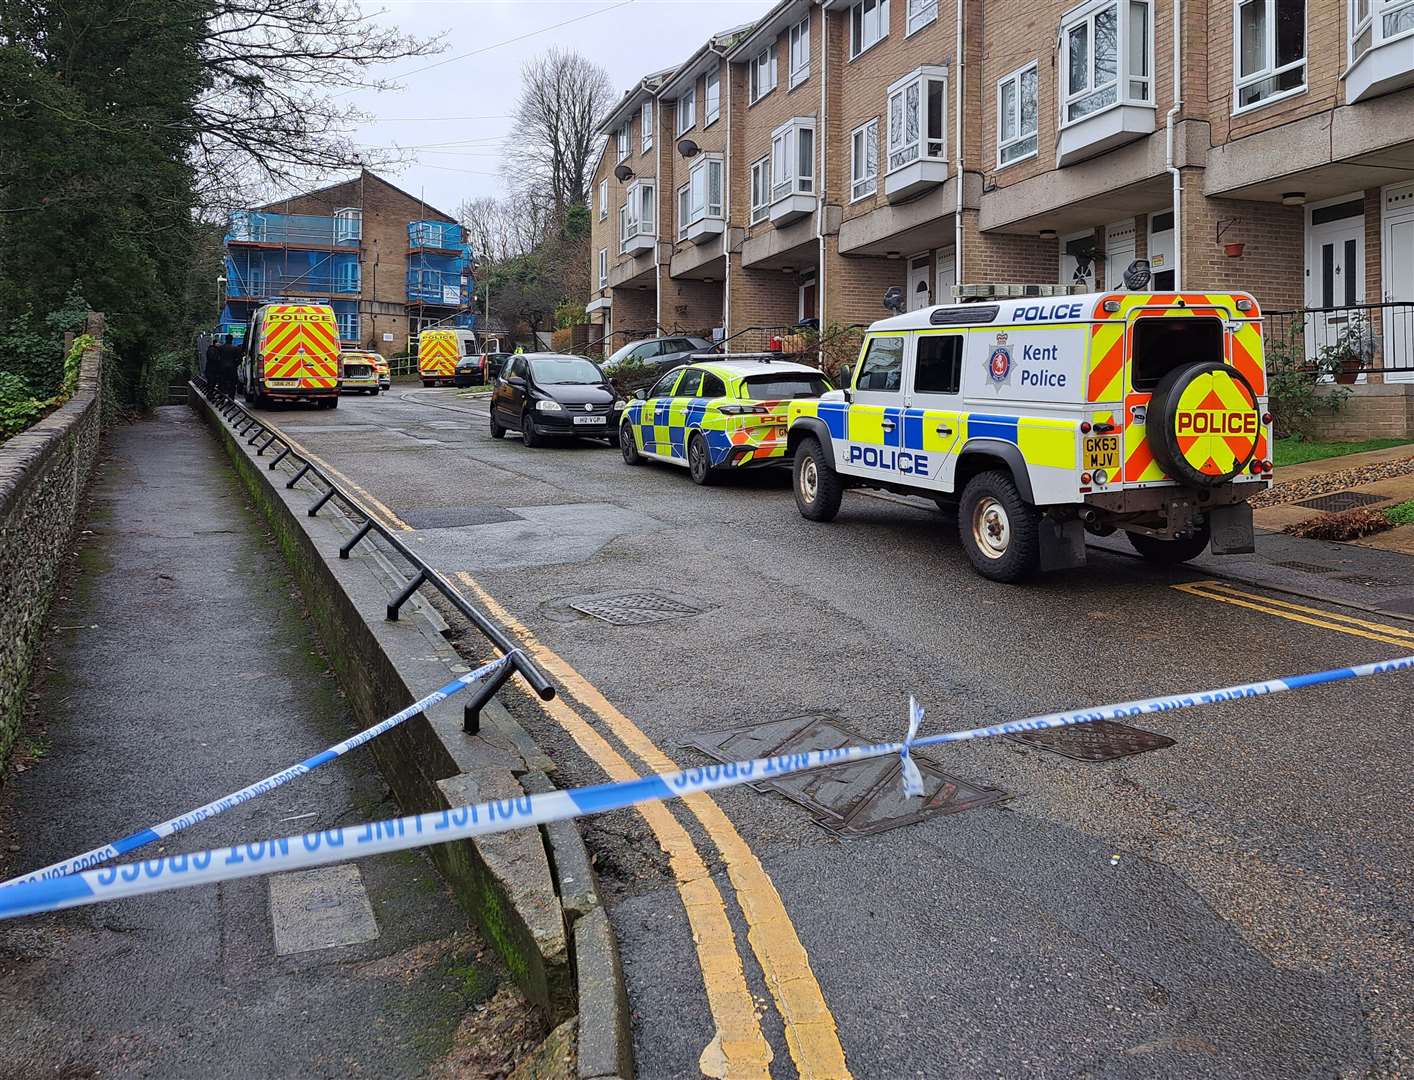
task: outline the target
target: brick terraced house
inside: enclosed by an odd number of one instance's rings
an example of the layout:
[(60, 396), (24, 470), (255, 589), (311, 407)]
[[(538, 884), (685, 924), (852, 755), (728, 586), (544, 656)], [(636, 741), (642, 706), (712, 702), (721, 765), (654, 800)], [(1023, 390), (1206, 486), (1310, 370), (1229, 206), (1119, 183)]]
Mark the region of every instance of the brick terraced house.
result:
[(881, 316), (884, 288), (902, 286), (909, 309), (947, 300), (956, 282), (1085, 282), (1099, 289), (1123, 289), (1122, 271), (1137, 257), (1150, 260), (1156, 290), (1247, 289), (1268, 314), (1268, 338), (1356, 373), (1355, 397), (1337, 422), (1372, 435), (1414, 433), (1414, 0), (780, 0), (755, 23), (717, 34), (679, 65), (643, 78), (603, 121), (606, 146), (595, 175), (590, 316), (613, 346), (658, 333), (719, 333), (759, 348), (758, 328), (867, 323)]

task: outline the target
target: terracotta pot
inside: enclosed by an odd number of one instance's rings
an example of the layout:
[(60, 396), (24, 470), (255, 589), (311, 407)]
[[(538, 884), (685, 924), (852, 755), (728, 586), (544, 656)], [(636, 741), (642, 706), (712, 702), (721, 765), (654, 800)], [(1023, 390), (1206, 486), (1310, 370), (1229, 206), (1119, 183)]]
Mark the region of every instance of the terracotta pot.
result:
[(1357, 381), (1361, 362), (1357, 359), (1352, 358), (1343, 360), (1339, 369), (1333, 374), (1336, 384), (1347, 385), (1353, 384)]
[(1232, 258), (1240, 257), (1243, 253), (1245, 244), (1241, 242), (1234, 242), (1224, 244), (1225, 255)]

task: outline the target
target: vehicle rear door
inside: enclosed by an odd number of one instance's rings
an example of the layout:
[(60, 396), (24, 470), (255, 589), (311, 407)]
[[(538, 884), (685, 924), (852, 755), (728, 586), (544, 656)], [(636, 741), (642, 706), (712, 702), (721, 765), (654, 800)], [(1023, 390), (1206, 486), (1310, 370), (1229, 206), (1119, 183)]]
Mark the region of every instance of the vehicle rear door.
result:
[(703, 369), (687, 367), (674, 390), (669, 409), (669, 427), (672, 458), (679, 460), (686, 461), (686, 441), (688, 433), (688, 417), (693, 401), (700, 397), (704, 374)]
[(916, 336), (913, 360), (906, 368), (906, 387), (902, 445), (897, 468), (921, 484), (941, 490), (952, 490), (953, 456), (963, 427), (961, 384), (966, 335), (961, 332), (942, 333), (924, 332)]
[(909, 335), (880, 333), (869, 337), (859, 364), (845, 420), (845, 439), (836, 441), (835, 466), (841, 472), (884, 479), (896, 479), (897, 458), (903, 435), (903, 374)]

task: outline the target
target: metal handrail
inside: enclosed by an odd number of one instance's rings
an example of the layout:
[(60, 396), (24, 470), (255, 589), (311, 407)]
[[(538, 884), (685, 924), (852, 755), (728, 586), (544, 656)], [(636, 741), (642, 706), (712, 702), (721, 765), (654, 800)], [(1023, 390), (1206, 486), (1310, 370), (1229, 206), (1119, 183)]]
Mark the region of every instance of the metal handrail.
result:
[(512, 662), (493, 677), (476, 685), (464, 707), (464, 731), (478, 733), (481, 710), (509, 679), (512, 672), (517, 670), (541, 699), (547, 701), (556, 698), (556, 690), (538, 666), (490, 619), (471, 604), (447, 579), (400, 540), (395, 533), (327, 475), (315, 462), (297, 450), (278, 430), (250, 412), (230, 396), (208, 392), (207, 380), (195, 375), (189, 383), (190, 389), (204, 397), (240, 438), (252, 431), (247, 446), (265, 434), (265, 440), (255, 451), (259, 458), (277, 442), (283, 447), (267, 467), (271, 472), (288, 457), (300, 465), (285, 487), (292, 490), (304, 477), (311, 475), (327, 488), (306, 512), (312, 518), (334, 498), (363, 519), (353, 536), (339, 548), (339, 559), (348, 559), (352, 550), (373, 531), (414, 568), (414, 576), (386, 608), (387, 621), (397, 621), (401, 608), (422, 585), (430, 584)]

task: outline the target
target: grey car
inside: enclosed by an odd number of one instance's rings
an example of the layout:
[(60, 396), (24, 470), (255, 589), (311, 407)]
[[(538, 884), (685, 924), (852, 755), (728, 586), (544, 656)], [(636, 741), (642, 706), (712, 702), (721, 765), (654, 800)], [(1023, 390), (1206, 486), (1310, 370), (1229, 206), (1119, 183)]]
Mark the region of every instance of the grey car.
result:
[(690, 360), (695, 354), (712, 350), (715, 345), (704, 337), (684, 336), (668, 336), (642, 340), (625, 345), (610, 356), (604, 365), (605, 372), (612, 377), (617, 366), (626, 361), (647, 365), (656, 376)]

